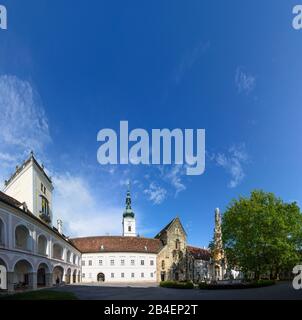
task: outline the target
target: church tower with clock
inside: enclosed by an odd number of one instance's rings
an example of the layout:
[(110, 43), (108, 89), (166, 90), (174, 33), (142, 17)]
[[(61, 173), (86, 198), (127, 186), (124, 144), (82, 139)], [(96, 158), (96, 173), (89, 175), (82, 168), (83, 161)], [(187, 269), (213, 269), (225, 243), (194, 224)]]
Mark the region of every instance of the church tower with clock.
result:
[(132, 209), (131, 204), (131, 200), (130, 189), (128, 186), (128, 189), (126, 199), (126, 206), (125, 210), (123, 214), (123, 236), (128, 237), (135, 237), (137, 236), (136, 231), (136, 226), (135, 215)]

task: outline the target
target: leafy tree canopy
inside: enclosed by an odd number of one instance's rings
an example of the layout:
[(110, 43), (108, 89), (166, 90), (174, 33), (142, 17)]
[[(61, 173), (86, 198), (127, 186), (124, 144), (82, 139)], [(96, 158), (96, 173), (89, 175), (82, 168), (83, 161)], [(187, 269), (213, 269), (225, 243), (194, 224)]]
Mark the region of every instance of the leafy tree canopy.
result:
[(222, 220), (222, 229), (223, 241), (229, 265), (232, 267), (237, 266), (241, 267), (244, 272), (254, 272), (256, 279), (262, 274), (267, 272), (277, 275), (281, 270), (290, 269), (301, 260), (302, 236), (302, 216), (299, 208), (296, 203), (286, 203), (272, 193), (268, 193), (260, 190), (253, 190), (249, 198), (241, 197), (237, 200), (233, 200), (226, 210)]

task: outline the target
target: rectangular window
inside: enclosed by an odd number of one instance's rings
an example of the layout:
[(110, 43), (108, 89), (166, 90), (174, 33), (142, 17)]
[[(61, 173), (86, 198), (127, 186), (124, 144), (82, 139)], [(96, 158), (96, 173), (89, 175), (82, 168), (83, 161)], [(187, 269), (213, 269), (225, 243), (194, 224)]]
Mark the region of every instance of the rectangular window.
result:
[(110, 265), (113, 266), (114, 264), (114, 260), (110, 260)]
[(144, 265), (144, 260), (141, 260), (141, 265)]
[(154, 260), (150, 260), (150, 265), (153, 266), (154, 264)]
[(135, 265), (135, 260), (131, 260), (131, 265)]
[(121, 278), (124, 278), (124, 273), (121, 273)]
[(46, 215), (49, 216), (50, 209), (49, 208), (49, 203), (47, 199), (43, 196), (41, 194), (40, 198), (41, 196), (41, 213)]
[(85, 266), (85, 260), (82, 260), (82, 266)]
[(43, 184), (41, 182), (41, 190), (43, 193)]
[(85, 278), (85, 273), (82, 273), (82, 278)]
[(111, 278), (114, 278), (114, 273), (111, 273)]
[(141, 278), (144, 278), (144, 273), (141, 273)]
[(125, 260), (123, 259), (122, 258), (121, 263), (122, 266), (125, 265)]
[(134, 278), (135, 274), (133, 273), (131, 273), (131, 277)]
[(153, 278), (153, 273), (150, 273), (150, 277)]
[(100, 266), (103, 265), (103, 261), (101, 260), (99, 260), (99, 264)]
[(89, 264), (88, 262), (89, 266), (92, 266), (92, 260), (89, 260)]

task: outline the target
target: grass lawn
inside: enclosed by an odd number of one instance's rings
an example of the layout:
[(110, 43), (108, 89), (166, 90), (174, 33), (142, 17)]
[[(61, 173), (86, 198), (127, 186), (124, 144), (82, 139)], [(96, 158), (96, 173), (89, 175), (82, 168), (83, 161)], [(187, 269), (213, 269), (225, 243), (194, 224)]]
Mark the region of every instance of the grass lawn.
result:
[(9, 295), (0, 296), (0, 300), (77, 300), (76, 296), (72, 293), (68, 292), (55, 291), (51, 290), (38, 290), (36, 291), (26, 292)]

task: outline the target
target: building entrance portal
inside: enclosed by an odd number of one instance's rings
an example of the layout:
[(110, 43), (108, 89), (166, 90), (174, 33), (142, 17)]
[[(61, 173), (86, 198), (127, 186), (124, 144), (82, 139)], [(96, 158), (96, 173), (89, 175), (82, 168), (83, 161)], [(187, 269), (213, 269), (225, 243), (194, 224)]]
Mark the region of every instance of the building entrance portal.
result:
[(97, 281), (100, 282), (105, 282), (105, 275), (103, 273), (99, 273), (97, 276)]

